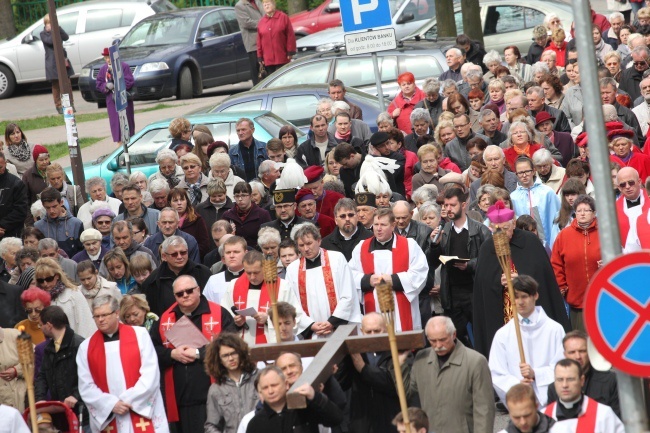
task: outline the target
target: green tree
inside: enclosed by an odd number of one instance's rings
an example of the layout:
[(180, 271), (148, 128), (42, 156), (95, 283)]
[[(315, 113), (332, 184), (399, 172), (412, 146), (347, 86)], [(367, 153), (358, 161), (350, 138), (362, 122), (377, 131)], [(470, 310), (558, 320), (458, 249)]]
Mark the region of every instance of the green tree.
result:
[(481, 24), (479, 0), (460, 0), (463, 20), (464, 33), (471, 39), (478, 42), (484, 46), (482, 25)]

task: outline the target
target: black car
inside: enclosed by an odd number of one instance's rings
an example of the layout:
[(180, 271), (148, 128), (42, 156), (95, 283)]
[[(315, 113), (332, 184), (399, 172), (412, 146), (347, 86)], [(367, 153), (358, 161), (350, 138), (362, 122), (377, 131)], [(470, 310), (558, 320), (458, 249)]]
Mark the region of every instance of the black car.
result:
[[(304, 132), (308, 132), (311, 117), (315, 114), (318, 101), (322, 98), (329, 98), (328, 92), (329, 86), (325, 84), (307, 84), (247, 91), (242, 93), (231, 96), (206, 112), (213, 113), (246, 111), (255, 110), (268, 110), (289, 121)], [(346, 99), (361, 108), (364, 122), (369, 126), (372, 132), (377, 132), (376, 120), (380, 110), (377, 97), (365, 93), (352, 88), (346, 88)]]
[[(175, 96), (180, 99), (187, 99), (200, 95), (205, 88), (237, 83), (251, 79), (248, 56), (244, 47), (234, 9), (230, 7), (198, 7), (157, 14), (144, 19), (133, 27), (119, 44), (120, 58), (129, 65), (135, 79), (135, 84), (131, 92), (135, 100), (152, 100)], [(104, 60), (99, 59), (83, 67), (79, 80), (79, 86), (84, 100), (91, 102), (101, 102), (106, 98), (95, 88), (95, 81)]]

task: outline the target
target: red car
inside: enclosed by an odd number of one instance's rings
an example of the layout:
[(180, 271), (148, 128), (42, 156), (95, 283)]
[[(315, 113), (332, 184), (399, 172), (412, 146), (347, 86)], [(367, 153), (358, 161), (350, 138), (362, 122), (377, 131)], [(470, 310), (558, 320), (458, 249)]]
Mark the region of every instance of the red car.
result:
[(319, 6), (311, 10), (304, 11), (291, 15), (290, 18), (296, 36), (300, 37), (308, 35), (333, 27), (341, 25), (341, 19), (340, 15), (339, 4), (337, 0), (326, 0)]

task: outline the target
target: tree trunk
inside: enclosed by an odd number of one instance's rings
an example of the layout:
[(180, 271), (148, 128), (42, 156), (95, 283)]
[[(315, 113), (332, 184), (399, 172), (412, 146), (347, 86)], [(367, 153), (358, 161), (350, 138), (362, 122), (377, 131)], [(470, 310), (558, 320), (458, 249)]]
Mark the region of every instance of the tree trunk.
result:
[(435, 0), (435, 4), (437, 20), (437, 30), (438, 38), (455, 38), (457, 35), (457, 30), (455, 21), (453, 0)]
[(288, 0), (288, 15), (294, 14), (302, 11), (307, 10), (307, 0)]
[(0, 39), (4, 39), (10, 37), (16, 36), (16, 30), (14, 22), (13, 12), (11, 2), (11, 0), (0, 0)]
[(479, 0), (461, 0), (461, 4), (463, 19), (464, 32), (471, 40), (479, 42), (484, 47), (483, 32), (480, 14), (481, 9), (479, 4)]

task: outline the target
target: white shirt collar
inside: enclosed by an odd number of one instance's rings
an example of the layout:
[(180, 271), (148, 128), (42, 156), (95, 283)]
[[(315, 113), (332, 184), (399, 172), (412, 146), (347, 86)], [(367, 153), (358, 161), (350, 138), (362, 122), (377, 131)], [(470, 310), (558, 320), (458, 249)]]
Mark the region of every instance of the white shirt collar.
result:
[(468, 221), (468, 217), (466, 217), (463, 226), (460, 228), (459, 228), (454, 224), (452, 222), (452, 226), (456, 233), (459, 234), (464, 230), (462, 229), (467, 229), (469, 232)]

